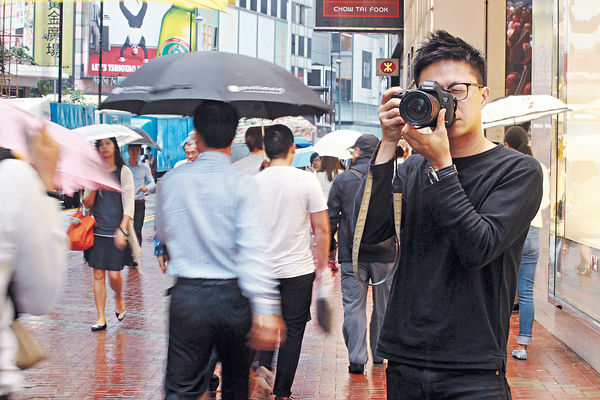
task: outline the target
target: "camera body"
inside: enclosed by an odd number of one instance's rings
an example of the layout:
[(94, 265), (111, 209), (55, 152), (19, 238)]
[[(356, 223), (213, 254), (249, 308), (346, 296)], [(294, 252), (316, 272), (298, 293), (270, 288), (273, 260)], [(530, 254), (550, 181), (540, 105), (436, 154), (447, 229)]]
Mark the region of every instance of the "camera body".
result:
[(429, 80), (422, 83), (418, 89), (412, 89), (393, 96), (402, 100), (400, 104), (400, 114), (406, 123), (414, 126), (418, 129), (426, 127), (430, 127), (435, 128), (437, 124), (437, 117), (439, 112), (442, 108), (446, 108), (445, 121), (445, 125), (447, 129), (454, 124), (456, 119), (455, 114), (457, 102), (449, 90), (442, 88), (438, 81)]

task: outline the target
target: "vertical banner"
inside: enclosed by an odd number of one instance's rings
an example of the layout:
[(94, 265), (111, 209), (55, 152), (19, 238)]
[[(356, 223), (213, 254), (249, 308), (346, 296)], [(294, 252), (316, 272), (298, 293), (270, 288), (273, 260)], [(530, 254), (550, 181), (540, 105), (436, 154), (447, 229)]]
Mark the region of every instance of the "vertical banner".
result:
[(275, 64), (285, 68), (287, 68), (287, 54), (288, 32), (288, 24), (285, 22), (277, 20), (275, 26)]
[[(49, 1), (38, 1), (35, 7), (35, 13), (34, 56), (34, 60), (38, 65), (47, 66), (58, 66), (60, 31), (59, 23), (60, 19), (59, 2)], [(63, 19), (64, 23), (62, 39), (62, 60), (63, 74), (72, 75), (73, 45), (73, 40), (74, 2), (64, 2), (63, 7)]]
[(531, 94), (532, 43), (532, 0), (524, 0), (514, 4), (507, 4), (506, 13), (506, 42), (505, 95), (527, 95)]
[(372, 53), (367, 51), (362, 51), (362, 88), (371, 89), (372, 85)]
[(219, 11), (202, 8), (198, 10), (198, 15), (202, 17), (202, 21), (198, 21), (198, 27), (197, 47), (198, 51), (210, 51), (214, 50), (216, 37), (219, 25)]

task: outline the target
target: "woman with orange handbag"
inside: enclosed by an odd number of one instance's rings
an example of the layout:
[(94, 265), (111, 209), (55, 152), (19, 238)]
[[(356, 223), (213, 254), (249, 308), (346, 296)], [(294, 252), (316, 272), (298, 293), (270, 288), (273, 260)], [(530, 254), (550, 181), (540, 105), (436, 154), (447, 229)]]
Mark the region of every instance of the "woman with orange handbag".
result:
[(91, 326), (91, 331), (101, 331), (107, 328), (105, 313), (106, 293), (106, 272), (108, 271), (110, 285), (114, 292), (116, 305), (115, 314), (119, 321), (123, 320), (126, 312), (122, 294), (122, 280), (120, 272), (126, 263), (125, 249), (130, 234), (129, 227), (134, 215), (134, 182), (132, 173), (124, 163), (120, 153), (119, 147), (115, 138), (99, 139), (95, 144), (106, 165), (107, 171), (111, 172), (121, 183), (122, 193), (102, 189), (86, 191), (82, 202), (86, 208), (93, 208), (93, 213), (97, 223), (94, 229), (94, 245), (83, 253), (89, 266), (93, 268), (93, 289), (98, 318), (95, 324)]

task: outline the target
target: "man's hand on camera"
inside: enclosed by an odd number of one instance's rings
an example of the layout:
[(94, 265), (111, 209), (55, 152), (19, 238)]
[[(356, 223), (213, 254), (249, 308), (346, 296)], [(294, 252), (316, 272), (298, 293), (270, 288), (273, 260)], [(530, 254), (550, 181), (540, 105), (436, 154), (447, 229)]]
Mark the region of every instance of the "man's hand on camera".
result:
[(399, 110), (400, 99), (391, 97), (402, 92), (402, 88), (398, 87), (393, 87), (388, 89), (383, 93), (381, 103), (378, 109), (378, 115), (382, 131), (382, 141), (374, 164), (381, 164), (386, 162), (395, 157), (397, 144), (402, 137), (402, 129), (406, 122), (401, 118)]
[(417, 131), (413, 126), (406, 124), (402, 131), (402, 136), (412, 148), (414, 152), (422, 155), (431, 163), (433, 168), (437, 171), (438, 170), (452, 165), (452, 158), (450, 152), (448, 134), (445, 125), (445, 118), (446, 108), (439, 111), (436, 128), (429, 134), (423, 134)]

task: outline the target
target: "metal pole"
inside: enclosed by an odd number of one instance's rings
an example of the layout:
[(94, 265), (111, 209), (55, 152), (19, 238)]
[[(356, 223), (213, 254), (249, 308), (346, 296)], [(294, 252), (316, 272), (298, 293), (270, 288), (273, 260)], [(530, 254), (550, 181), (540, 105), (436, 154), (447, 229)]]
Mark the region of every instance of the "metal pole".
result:
[(193, 11), (190, 11), (189, 30), (189, 51), (191, 52), (193, 51), (192, 40), (192, 26), (194, 18)]
[(341, 126), (341, 65), (342, 61), (339, 57), (336, 61), (337, 67), (336, 71), (337, 85), (337, 92), (338, 110), (337, 110), (339, 114), (336, 119), (337, 121), (337, 129), (339, 130)]
[[(99, 48), (100, 46), (99, 53), (99, 70), (98, 75), (99, 79), (98, 86), (98, 109), (101, 103), (102, 85), (103, 55), (103, 31), (104, 13), (103, 0), (100, 0), (100, 29)], [(90, 5), (95, 5), (94, 3), (90, 2)]]
[(63, 51), (63, 3), (61, 0), (59, 3), (59, 33), (58, 66), (58, 103), (62, 103), (62, 69), (63, 61), (62, 63), (63, 54), (62, 49)]

